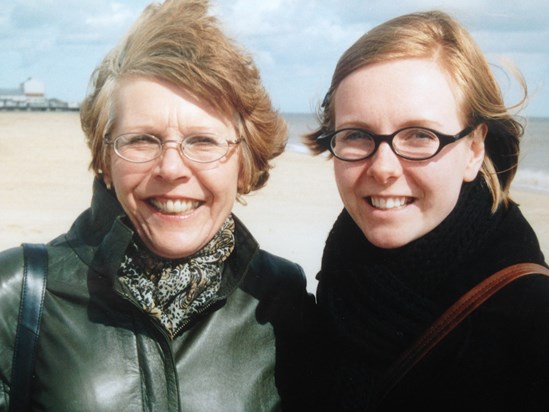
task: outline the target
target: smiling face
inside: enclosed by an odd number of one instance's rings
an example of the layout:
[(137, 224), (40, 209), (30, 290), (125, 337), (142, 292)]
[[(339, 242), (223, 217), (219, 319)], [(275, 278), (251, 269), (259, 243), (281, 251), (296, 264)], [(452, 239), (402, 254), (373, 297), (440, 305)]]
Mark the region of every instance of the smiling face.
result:
[[(105, 181), (112, 185), (123, 208), (141, 239), (150, 250), (160, 256), (168, 258), (179, 258), (189, 256), (202, 248), (216, 233), (231, 212), (237, 193), (239, 173), (239, 147), (231, 145), (226, 156), (216, 162), (205, 164), (198, 164), (182, 156), (174, 144), (166, 146), (161, 157), (146, 163), (132, 163), (120, 158), (110, 149), (110, 169), (105, 175)], [(116, 120), (110, 135), (115, 137), (125, 133), (145, 133), (157, 136), (163, 141), (170, 140), (180, 141), (182, 137), (203, 133), (212, 133), (230, 140), (237, 140), (235, 128), (228, 118), (213, 111), (208, 105), (202, 104), (185, 91), (168, 83), (152, 79), (136, 77), (123, 80), (119, 86), (116, 97)]]
[[(347, 210), (370, 242), (381, 248), (395, 248), (403, 246), (431, 231), (445, 219), (455, 206), (463, 182), (474, 180), (481, 166), (484, 154), (484, 141), (485, 127), (480, 125), (471, 135), (447, 146), (431, 160), (413, 161), (398, 158), (386, 143), (382, 143), (374, 156), (354, 163), (334, 159), (334, 170), (339, 193)], [(378, 134), (388, 134), (406, 126), (422, 126), (453, 135), (465, 128), (451, 81), (446, 74), (435, 61), (428, 59), (400, 59), (363, 67), (352, 73), (341, 82), (334, 96), (336, 129), (347, 127), (361, 127)]]

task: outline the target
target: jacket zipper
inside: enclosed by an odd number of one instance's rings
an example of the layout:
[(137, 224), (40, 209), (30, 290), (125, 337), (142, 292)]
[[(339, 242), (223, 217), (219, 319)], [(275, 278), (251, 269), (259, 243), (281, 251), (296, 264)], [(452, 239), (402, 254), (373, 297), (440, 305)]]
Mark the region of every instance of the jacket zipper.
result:
[(170, 358), (169, 359), (174, 377), (175, 385), (175, 391), (177, 406), (177, 410), (181, 412), (181, 409), (178, 379), (177, 368), (173, 355), (171, 348), (171, 343), (172, 339), (168, 335), (166, 330), (156, 321), (151, 317), (144, 313), (141, 307), (132, 297), (129, 293), (123, 290), (119, 290), (115, 286), (114, 290), (122, 299), (128, 302), (138, 310), (153, 326), (163, 337), (164, 341), (161, 347), (163, 347), (163, 351), (168, 352), (166, 358)]
[[(219, 298), (210, 302), (199, 311), (197, 312), (193, 318), (206, 312), (210, 307), (224, 299), (225, 298)], [(193, 319), (187, 319), (181, 326), (175, 330), (174, 331), (172, 339), (179, 334), (179, 332), (186, 328)]]

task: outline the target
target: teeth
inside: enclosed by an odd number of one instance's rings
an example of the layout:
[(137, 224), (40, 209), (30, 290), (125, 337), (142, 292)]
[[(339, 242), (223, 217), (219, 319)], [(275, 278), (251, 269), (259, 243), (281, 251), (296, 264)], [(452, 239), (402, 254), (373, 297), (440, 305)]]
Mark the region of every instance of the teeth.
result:
[(390, 209), (402, 207), (406, 204), (406, 197), (384, 198), (375, 197), (371, 197), (371, 204), (375, 207), (381, 209)]
[(180, 200), (165, 200), (151, 199), (151, 204), (160, 211), (165, 213), (174, 214), (182, 214), (187, 213), (195, 209), (199, 206), (200, 202), (196, 201)]

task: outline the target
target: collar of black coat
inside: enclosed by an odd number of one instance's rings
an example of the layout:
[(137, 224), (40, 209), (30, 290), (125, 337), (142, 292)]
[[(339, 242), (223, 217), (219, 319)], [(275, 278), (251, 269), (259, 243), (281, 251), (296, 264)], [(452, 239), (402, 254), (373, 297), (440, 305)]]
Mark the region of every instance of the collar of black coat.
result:
[[(112, 190), (107, 189), (101, 178), (95, 178), (93, 185), (93, 192), (91, 206), (78, 217), (67, 234), (66, 239), (68, 243), (81, 260), (97, 273), (114, 281), (126, 251), (135, 233), (129, 224), (126, 215)], [(258, 243), (239, 219), (233, 214), (235, 222), (235, 249), (225, 264), (222, 283), (219, 292), (219, 296), (226, 296), (239, 285), (247, 272), (251, 261), (259, 249)]]

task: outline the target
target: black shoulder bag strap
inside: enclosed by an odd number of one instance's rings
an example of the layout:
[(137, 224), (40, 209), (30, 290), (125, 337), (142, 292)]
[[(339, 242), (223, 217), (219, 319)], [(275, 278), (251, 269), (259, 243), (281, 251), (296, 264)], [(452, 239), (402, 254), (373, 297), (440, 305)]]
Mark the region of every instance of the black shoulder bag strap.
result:
[(549, 269), (541, 265), (532, 263), (520, 263), (505, 268), (495, 273), (471, 289), (442, 314), (411, 347), (400, 356), (387, 371), (377, 386), (369, 400), (370, 410), (375, 410), (387, 395), (421, 359), (422, 359), (463, 320), (490, 297), (508, 284), (523, 276), (534, 274), (549, 276)]
[(48, 267), (48, 256), (46, 247), (42, 244), (23, 244), (24, 266), (18, 322), (16, 334), (12, 367), (10, 398), (10, 411), (24, 411), (29, 409), (32, 378), (41, 319)]

